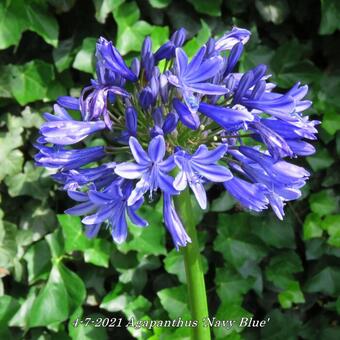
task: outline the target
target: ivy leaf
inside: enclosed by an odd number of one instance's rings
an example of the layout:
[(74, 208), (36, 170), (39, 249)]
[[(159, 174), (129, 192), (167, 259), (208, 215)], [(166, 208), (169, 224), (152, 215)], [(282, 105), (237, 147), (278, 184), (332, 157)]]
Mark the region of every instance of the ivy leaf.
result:
[(170, 252), (169, 252), (164, 260), (164, 267), (165, 269), (168, 273), (176, 275), (181, 283), (186, 283), (185, 265), (184, 262), (183, 254), (174, 249)]
[(42, 289), (34, 302), (30, 312), (28, 322), (30, 327), (42, 326), (46, 326), (57, 322), (61, 322), (67, 319), (69, 315), (73, 313), (82, 303), (86, 294), (85, 287), (82, 281), (76, 274), (72, 272), (61, 263), (53, 265), (48, 281)]
[(192, 57), (203, 44), (205, 44), (211, 35), (211, 30), (210, 28), (202, 18), (201, 20), (201, 26), (202, 26), (198, 33), (196, 37), (193, 38), (185, 44), (184, 49), (188, 56)]
[(51, 267), (51, 255), (50, 250), (46, 241), (42, 240), (29, 247), (24, 257), (27, 263), (28, 275), (28, 280), (30, 284), (31, 284), (40, 279), (46, 279), (48, 275), (49, 271)]
[[(169, 273), (177, 276), (180, 282), (186, 284), (186, 280), (185, 267), (183, 254), (174, 249), (169, 252), (164, 260), (164, 266), (165, 270)], [(203, 255), (201, 259), (202, 261), (203, 272), (206, 273), (208, 269), (208, 265), (207, 260)]]
[(331, 156), (327, 149), (325, 148), (319, 148), (316, 153), (312, 156), (306, 157), (307, 161), (315, 173), (316, 172), (325, 169), (329, 168), (335, 161)]
[(322, 35), (330, 34), (334, 33), (337, 29), (340, 29), (340, 5), (339, 1), (335, 0), (321, 0), (321, 20), (319, 29), (319, 33)]
[(38, 100), (46, 100), (50, 99), (47, 95), (48, 88), (51, 84), (55, 77), (54, 72), (53, 65), (52, 65), (40, 60), (35, 60), (28, 63), (20, 65), (11, 65), (10, 72), (10, 82), (9, 84), (11, 92), (14, 98), (22, 105)]
[(211, 0), (208, 2), (204, 0), (186, 0), (193, 5), (196, 11), (200, 13), (205, 14), (212, 16), (220, 16), (221, 14), (221, 10), (222, 0)]
[(297, 304), (306, 302), (305, 301), (304, 296), (301, 290), (300, 285), (298, 281), (291, 281), (282, 292), (279, 293), (278, 298), (280, 303), (282, 307), (286, 309), (291, 308), (293, 304)]
[(210, 210), (213, 212), (224, 212), (230, 210), (235, 204), (236, 203), (232, 196), (227, 192), (225, 191), (217, 198), (212, 201), (211, 208)]
[(26, 298), (21, 305), (19, 309), (11, 319), (9, 323), (10, 328), (11, 327), (18, 327), (27, 328), (28, 326), (28, 321), (30, 314), (31, 309), (36, 297), (36, 288), (31, 288)]
[(104, 24), (106, 20), (108, 15), (121, 5), (125, 0), (93, 0), (95, 8), (96, 11), (95, 16), (98, 22)]
[(49, 279), (45, 286), (42, 289), (34, 302), (28, 317), (28, 321), (29, 327), (45, 326), (53, 323), (65, 321), (68, 318), (69, 312), (68, 300), (67, 291), (60, 273), (57, 266), (54, 266), (50, 274)]
[(311, 239), (314, 238), (321, 237), (323, 232), (321, 225), (321, 219), (319, 215), (315, 213), (311, 213), (306, 216), (303, 226), (303, 235), (305, 240)]
[(28, 28), (43, 37), (44, 40), (49, 44), (56, 47), (58, 44), (58, 24), (56, 20), (52, 14), (46, 11), (46, 7), (39, 4), (34, 4), (28, 5), (23, 1), (23, 5), (26, 10), (26, 16), (28, 20), (27, 22)]
[(4, 49), (12, 45), (17, 45), (21, 37), (22, 32), (28, 29), (37, 33), (49, 44), (57, 47), (58, 39), (58, 23), (51, 13), (47, 13), (47, 6), (42, 2), (34, 2), (28, 3), (23, 0), (17, 0), (13, 1), (8, 1), (0, 4), (0, 49)]
[(84, 39), (81, 48), (77, 54), (76, 54), (72, 67), (78, 70), (92, 74), (93, 74), (95, 70), (94, 67), (94, 58), (96, 46), (96, 43), (97, 39), (95, 38), (89, 37)]
[(86, 296), (86, 291), (85, 286), (83, 282), (79, 276), (70, 270), (60, 262), (57, 266), (67, 292), (68, 296), (70, 314), (74, 312), (77, 308), (81, 306)]
[(166, 8), (170, 4), (172, 0), (149, 0), (149, 4), (150, 3), (152, 7), (159, 9)]
[(156, 207), (146, 206), (144, 205), (138, 212), (140, 216), (144, 218), (149, 222), (149, 226), (143, 228), (135, 226), (129, 223), (129, 232), (132, 237), (132, 239), (122, 244), (117, 246), (119, 250), (126, 254), (129, 251), (134, 250), (138, 252), (140, 257), (144, 255), (166, 255), (165, 242), (165, 233), (163, 224), (162, 219), (162, 202), (159, 202)]
[(240, 270), (249, 260), (257, 262), (261, 260), (265, 255), (265, 248), (258, 237), (249, 233), (249, 223), (250, 219), (248, 215), (243, 213), (239, 213), (237, 214), (220, 214), (218, 221), (218, 235), (214, 242), (214, 249), (222, 254), (223, 258), (229, 263), (233, 265), (235, 269)]
[(273, 337), (276, 339), (297, 339), (302, 325), (302, 321), (298, 318), (291, 312), (282, 313), (279, 309), (273, 309), (270, 313), (266, 315), (265, 320), (270, 320), (265, 327), (261, 328), (261, 332), (260, 339), (273, 339)]
[(275, 256), (271, 259), (269, 264), (266, 268), (265, 273), (267, 279), (275, 284), (278, 288), (285, 289), (294, 279), (293, 274), (303, 271), (302, 263), (300, 259), (296, 253), (292, 251), (285, 251)]
[(69, 68), (74, 58), (74, 52), (73, 48), (74, 46), (74, 42), (73, 38), (69, 38), (71, 39), (64, 40), (59, 42), (58, 47), (54, 48), (52, 53), (53, 57), (54, 63), (59, 73), (60, 73)]
[(318, 293), (320, 292), (327, 295), (337, 296), (340, 292), (340, 273), (339, 268), (330, 266), (328, 266), (316, 274), (307, 281), (305, 287), (305, 291), (309, 293)]
[(73, 252), (78, 250), (83, 251), (89, 247), (90, 247), (91, 241), (85, 236), (81, 222), (80, 218), (78, 216), (74, 216), (65, 214), (61, 215), (57, 215), (58, 222), (59, 222), (62, 228), (63, 233), (65, 241), (65, 251), (69, 253)]
[(100, 308), (104, 309), (110, 312), (115, 312), (124, 310), (129, 302), (131, 298), (131, 297), (124, 293), (122, 294), (123, 287), (121, 283), (115, 284), (115, 288), (104, 297), (100, 305)]
[(284, 221), (279, 221), (274, 214), (269, 214), (265, 217), (255, 217), (251, 219), (252, 233), (256, 235), (264, 242), (268, 245), (273, 246), (279, 248), (295, 248), (295, 244), (294, 227), (293, 225), (294, 221), (292, 215), (287, 214)]
[(336, 215), (330, 215), (326, 216), (324, 220), (321, 223), (322, 229), (326, 230), (330, 237), (328, 238), (327, 243), (332, 246), (340, 248), (340, 215), (338, 214)]
[(250, 277), (246, 278), (243, 277), (230, 267), (226, 264), (223, 268), (217, 268), (216, 271), (215, 281), (217, 288), (217, 293), (221, 301), (228, 303), (231, 305), (241, 304), (243, 297), (252, 287), (254, 283), (254, 279)]
[(83, 230), (83, 226), (79, 217), (65, 214), (63, 215), (58, 215), (57, 217), (59, 222), (62, 227), (64, 237), (65, 241), (65, 252), (71, 253), (74, 251), (82, 251), (84, 254), (84, 258), (85, 262), (104, 267), (108, 267), (108, 264), (112, 246), (108, 241), (99, 238), (91, 239), (87, 238)]
[(50, 248), (52, 256), (55, 259), (61, 258), (64, 254), (65, 253), (64, 244), (64, 240), (60, 229), (56, 229), (52, 234), (48, 234), (45, 238)]
[(335, 196), (333, 191), (331, 190), (323, 190), (319, 192), (312, 194), (309, 199), (310, 207), (312, 211), (320, 216), (322, 216), (330, 214), (336, 211), (338, 198), (336, 197)]
[(109, 262), (110, 254), (112, 250), (112, 244), (106, 240), (102, 239), (94, 239), (91, 245), (91, 247), (85, 249), (84, 252), (84, 258), (85, 262), (94, 264), (95, 265), (108, 268), (109, 266)]
[[(140, 10), (135, 2), (130, 2), (128, 3), (124, 3), (117, 8), (113, 13), (114, 18), (118, 25), (117, 42), (116, 46), (120, 53), (124, 55), (132, 51), (140, 51), (143, 41), (145, 36), (150, 35), (152, 39), (158, 40), (157, 36), (168, 36), (168, 27), (161, 27), (153, 26), (146, 22), (141, 20), (139, 20), (140, 16)], [(156, 48), (158, 46), (153, 46)]]
[(15, 258), (16, 258), (17, 252), (16, 236), (17, 226), (4, 220), (1, 232), (2, 236), (0, 242), (1, 246), (0, 249), (0, 267), (3, 268), (8, 269), (13, 267)]
[(31, 197), (42, 200), (48, 196), (48, 190), (51, 186), (52, 182), (49, 177), (45, 169), (41, 168), (37, 168), (32, 162), (26, 162), (24, 168), (24, 172), (6, 178), (5, 182), (8, 187), (8, 191), (11, 197), (15, 197), (25, 195), (31, 196)]
[(22, 32), (26, 29), (25, 16), (25, 11), (22, 5), (21, 1), (7, 1), (0, 3), (0, 39), (0, 49), (4, 49), (10, 46), (18, 43), (21, 37)]
[(170, 318), (173, 319), (180, 317), (185, 320), (190, 318), (190, 314), (187, 303), (186, 304), (187, 299), (187, 295), (186, 286), (182, 285), (177, 287), (167, 288), (157, 292), (157, 294), (163, 307), (167, 311)]
[[(235, 332), (239, 333), (244, 329), (239, 326), (239, 322), (243, 318), (249, 318), (253, 315), (238, 304), (229, 304), (228, 302), (222, 301), (222, 302), (217, 311), (216, 316), (216, 320), (236, 320), (236, 323), (231, 328), (225, 327), (214, 327), (213, 330), (216, 339), (224, 339), (228, 338), (235, 339), (235, 333)], [(236, 339), (241, 339), (239, 338), (236, 337)]]
[(339, 116), (338, 112), (334, 112), (330, 110), (327, 110), (324, 115), (323, 117), (322, 124), (323, 129), (325, 129), (327, 133), (331, 134), (329, 135), (334, 135), (336, 132), (340, 130), (340, 114)]
[(19, 309), (20, 305), (16, 299), (9, 295), (2, 295), (4, 296), (0, 296), (0, 332), (1, 334), (1, 330), (8, 326), (9, 321), (17, 311)]
[[(83, 310), (79, 307), (72, 315), (68, 324), (69, 336), (74, 340), (91, 340), (96, 339), (107, 340), (108, 336), (105, 327), (97, 327), (91, 324), (87, 325), (78, 324), (77, 327), (74, 324), (75, 320), (79, 320), (83, 318)], [(96, 313), (94, 314), (85, 315), (92, 320), (95, 320), (99, 318), (103, 319), (105, 316), (101, 314)]]

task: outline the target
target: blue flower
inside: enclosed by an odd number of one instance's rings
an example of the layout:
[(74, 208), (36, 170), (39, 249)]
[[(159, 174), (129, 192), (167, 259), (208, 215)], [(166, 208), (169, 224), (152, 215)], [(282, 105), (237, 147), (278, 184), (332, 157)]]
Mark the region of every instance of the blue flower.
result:
[(177, 250), (181, 247), (186, 247), (187, 243), (191, 243), (191, 240), (186, 231), (176, 211), (172, 198), (171, 194), (163, 193), (163, 213), (164, 223), (170, 234), (172, 238), (174, 244)]
[(117, 164), (115, 162), (111, 162), (94, 168), (74, 169), (61, 171), (51, 176), (57, 181), (65, 186), (62, 187), (66, 190), (75, 190), (84, 186), (87, 185), (93, 184), (97, 190), (98, 190), (112, 183), (118, 177), (113, 170)]
[(191, 112), (196, 112), (199, 106), (200, 97), (193, 94), (197, 93), (201, 95), (220, 95), (224, 94), (228, 91), (224, 86), (216, 85), (206, 81), (212, 78), (220, 71), (223, 66), (223, 59), (220, 57), (214, 57), (204, 60), (204, 56), (207, 48), (204, 45), (193, 58), (189, 64), (188, 62), (188, 58), (185, 53), (181, 48), (176, 48), (176, 75), (172, 74), (168, 76), (169, 82), (175, 86), (181, 89), (184, 100)]
[[(78, 204), (66, 212), (73, 214), (82, 215), (88, 237), (95, 237), (104, 221), (111, 225), (114, 240), (119, 243), (126, 239), (127, 231), (127, 216), (136, 224), (144, 227), (147, 223), (134, 213), (142, 203), (147, 192), (152, 196), (156, 190), (163, 199), (163, 212), (164, 222), (177, 249), (186, 246), (191, 241), (175, 209), (173, 197), (189, 186), (195, 195), (200, 207), (206, 209), (207, 203), (205, 184), (215, 183), (223, 186), (247, 210), (262, 211), (270, 206), (279, 219), (283, 219), (285, 202), (297, 199), (301, 196), (301, 190), (310, 175), (304, 168), (288, 162), (288, 158), (311, 155), (316, 151), (310, 141), (316, 140), (318, 121), (309, 119), (304, 113), (313, 103), (306, 98), (309, 86), (298, 83), (284, 93), (277, 92), (265, 65), (261, 64), (245, 72), (237, 72), (236, 67), (251, 33), (245, 29), (235, 27), (218, 39), (210, 38), (196, 53), (190, 62), (182, 47), (186, 37), (184, 28), (177, 31), (153, 54), (151, 37), (145, 37), (139, 58), (134, 58), (129, 68), (112, 43), (101, 37), (96, 46), (96, 79), (83, 89), (79, 99), (68, 96), (59, 97), (54, 108), (55, 114), (44, 113), (46, 121), (41, 127), (36, 147), (39, 151), (35, 157), (37, 165), (58, 170), (52, 176)], [(77, 144), (84, 148), (72, 149), (73, 144), (84, 141), (96, 132), (103, 132), (99, 146), (87, 147), (88, 143)], [(81, 111), (82, 121), (75, 120), (66, 110)], [(165, 58), (160, 70), (158, 63)]]
[(255, 120), (253, 114), (243, 107), (239, 105), (236, 105), (231, 108), (223, 107), (209, 104), (205, 103), (201, 103), (198, 110), (203, 114), (210, 118), (223, 127), (227, 129), (236, 124), (243, 122), (247, 122)]
[(198, 129), (200, 124), (200, 120), (198, 114), (195, 112), (190, 111), (187, 106), (178, 99), (174, 97), (173, 102), (173, 106), (177, 113), (178, 113), (180, 121), (186, 126), (194, 130)]
[(59, 106), (60, 105), (55, 104), (54, 107), (55, 116), (48, 113), (44, 113), (44, 118), (48, 121), (41, 126), (40, 131), (43, 137), (40, 141), (61, 145), (67, 145), (74, 144), (84, 139), (90, 135), (98, 131), (105, 129), (106, 127), (105, 123), (101, 120), (88, 122), (82, 121), (76, 121), (68, 114), (66, 110)]
[(182, 28), (175, 32), (174, 32), (169, 41), (163, 45), (155, 52), (154, 57), (157, 62), (163, 59), (167, 59), (168, 60), (174, 57), (176, 48), (182, 46), (186, 38), (186, 32), (184, 28)]
[(194, 193), (199, 204), (202, 209), (206, 209), (207, 203), (206, 193), (203, 184), (207, 180), (215, 183), (229, 181), (232, 177), (231, 171), (223, 166), (215, 163), (222, 158), (228, 148), (224, 145), (221, 145), (214, 150), (210, 150), (204, 145), (200, 145), (194, 154), (191, 155), (183, 150), (177, 151), (175, 154), (175, 161), (180, 170), (175, 179), (174, 186), (178, 191), (183, 191), (188, 185)]
[(141, 227), (145, 227), (149, 224), (135, 213), (143, 203), (143, 199), (138, 200), (132, 205), (128, 206), (127, 201), (132, 189), (132, 185), (131, 181), (120, 181), (120, 183), (115, 182), (109, 186), (103, 191), (90, 190), (86, 195), (86, 200), (74, 207), (65, 211), (67, 213), (73, 215), (82, 215), (90, 213), (94, 213), (87, 216), (81, 221), (91, 230), (91, 234), (98, 232), (100, 225), (107, 220), (111, 228), (111, 233), (114, 241), (119, 244), (125, 241), (127, 234), (127, 214), (133, 224)]
[(138, 121), (137, 112), (134, 107), (130, 106), (127, 106), (125, 110), (125, 122), (126, 130), (122, 131), (122, 133), (119, 139), (118, 140), (122, 143), (128, 143), (130, 137), (132, 136), (136, 137), (137, 133), (137, 127)]
[(178, 121), (178, 116), (177, 114), (173, 112), (169, 112), (166, 116), (167, 117), (163, 118), (163, 113), (161, 108), (159, 107), (152, 114), (155, 126), (151, 129), (150, 134), (152, 138), (158, 135), (165, 135), (172, 132), (176, 129)]
[(119, 53), (117, 49), (113, 46), (112, 42), (108, 41), (104, 38), (100, 37), (97, 43), (96, 50), (96, 56), (99, 62), (101, 67), (104, 67), (116, 73), (122, 77), (131, 81), (136, 81), (137, 77), (126, 65), (122, 57)]
[(148, 149), (146, 153), (135, 137), (130, 137), (129, 143), (132, 154), (136, 162), (126, 162), (118, 164), (115, 169), (115, 173), (120, 176), (127, 179), (135, 179), (140, 178), (130, 196), (127, 204), (132, 205), (141, 198), (148, 191), (150, 191), (150, 195), (159, 188), (166, 193), (173, 195), (177, 194), (177, 192), (173, 187), (173, 178), (168, 174), (175, 166), (175, 164), (172, 156), (163, 161), (166, 152), (164, 137), (160, 134), (151, 140)]
[(236, 27), (233, 27), (232, 31), (225, 34), (215, 42), (215, 50), (219, 52), (226, 50), (231, 50), (236, 44), (240, 42), (243, 44), (247, 43), (250, 37), (251, 33), (250, 31)]
[(103, 146), (97, 146), (88, 148), (67, 150), (61, 147), (50, 147), (37, 144), (35, 146), (39, 149), (39, 153), (35, 155), (34, 159), (35, 159), (37, 165), (49, 168), (64, 169), (62, 170), (76, 169), (87, 164), (101, 159), (106, 156)]
[(267, 208), (269, 202), (266, 195), (267, 194), (267, 190), (265, 186), (257, 183), (251, 183), (244, 180), (240, 178), (234, 176), (233, 178), (223, 183), (225, 188), (235, 199), (241, 203), (241, 205), (248, 209), (259, 212)]

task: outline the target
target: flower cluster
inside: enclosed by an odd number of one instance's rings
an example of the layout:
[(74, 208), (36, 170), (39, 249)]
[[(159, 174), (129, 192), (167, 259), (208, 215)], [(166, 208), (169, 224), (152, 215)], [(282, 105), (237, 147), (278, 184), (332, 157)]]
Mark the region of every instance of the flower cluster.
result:
[[(143, 44), (140, 58), (134, 58), (129, 68), (112, 42), (101, 37), (96, 44), (96, 79), (83, 89), (79, 98), (60, 97), (54, 107), (54, 114), (46, 113), (36, 146), (39, 150), (35, 157), (37, 165), (57, 170), (53, 177), (67, 191), (69, 196), (78, 203), (65, 213), (82, 216), (88, 237), (95, 237), (104, 221), (110, 226), (114, 241), (120, 243), (127, 238), (127, 217), (136, 225), (144, 228), (149, 224), (136, 213), (146, 199), (158, 194), (163, 196), (163, 213), (165, 225), (172, 237), (175, 247), (184, 246), (191, 241), (176, 211), (173, 198), (188, 187), (193, 192), (202, 210), (207, 206), (205, 183), (220, 183), (244, 208), (259, 212), (271, 206), (278, 218), (283, 219), (285, 202), (299, 198), (301, 194), (300, 189), (310, 175), (304, 168), (290, 163), (286, 159), (310, 155), (316, 150), (306, 140), (315, 140), (317, 121), (312, 121), (301, 113), (311, 106), (311, 102), (304, 99), (309, 87), (297, 83), (286, 93), (275, 92), (275, 84), (270, 83), (266, 65), (259, 65), (243, 73), (236, 72), (236, 68), (245, 44), (250, 38), (250, 31), (235, 27), (217, 40), (210, 38), (190, 60), (182, 47), (187, 36), (184, 29), (177, 30), (167, 42), (153, 53), (151, 38), (147, 37)], [(101, 144), (93, 135), (102, 133)]]

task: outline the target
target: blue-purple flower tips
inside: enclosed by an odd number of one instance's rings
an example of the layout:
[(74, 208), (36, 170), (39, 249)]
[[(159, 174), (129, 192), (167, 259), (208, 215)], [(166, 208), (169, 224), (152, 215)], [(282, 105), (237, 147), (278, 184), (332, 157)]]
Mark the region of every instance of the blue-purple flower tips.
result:
[(289, 159), (313, 154), (316, 148), (307, 141), (316, 139), (318, 121), (310, 119), (302, 113), (312, 105), (311, 101), (304, 99), (309, 87), (297, 83), (286, 93), (275, 92), (275, 84), (268, 81), (267, 66), (261, 64), (243, 73), (237, 72), (237, 64), (251, 34), (248, 30), (235, 27), (218, 39), (210, 38), (205, 45), (201, 46), (191, 60), (182, 48), (186, 38), (184, 28), (174, 32), (170, 39), (153, 54), (151, 37), (145, 37), (140, 57), (134, 57), (129, 68), (114, 45), (103, 37), (99, 38), (96, 47), (96, 79), (84, 88), (79, 99), (67, 96), (58, 98), (53, 114), (45, 113), (36, 147), (40, 151), (35, 155), (36, 164), (56, 171), (53, 177), (77, 204), (65, 213), (82, 216), (87, 237), (96, 237), (103, 223), (110, 226), (113, 241), (120, 243), (128, 237), (128, 220), (139, 227), (146, 227), (148, 222), (136, 213), (144, 202), (162, 197), (164, 222), (176, 248), (184, 247), (191, 241), (176, 211), (173, 199), (189, 186), (201, 208), (205, 210), (208, 204), (207, 183), (222, 185), (244, 208), (258, 212), (270, 207), (279, 218), (283, 220), (285, 203), (301, 197), (301, 189), (311, 174), (302, 167), (292, 164)]

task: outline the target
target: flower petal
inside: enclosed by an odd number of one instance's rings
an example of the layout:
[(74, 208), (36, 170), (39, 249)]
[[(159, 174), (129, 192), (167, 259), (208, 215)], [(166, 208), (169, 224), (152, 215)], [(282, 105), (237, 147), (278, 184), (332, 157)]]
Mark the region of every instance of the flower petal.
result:
[(192, 162), (192, 168), (205, 178), (213, 182), (224, 182), (230, 180), (233, 176), (229, 169), (225, 167), (220, 165), (210, 164), (203, 164), (195, 162)]
[(137, 163), (141, 164), (145, 164), (150, 162), (150, 158), (149, 157), (140, 144), (136, 138), (132, 136), (129, 140), (129, 145), (133, 156)]
[(145, 164), (139, 164), (131, 162), (126, 162), (118, 164), (117, 164), (115, 169), (114, 170), (116, 174), (124, 178), (129, 179), (133, 179), (140, 178), (143, 174), (148, 168), (148, 164), (144, 165)]
[(151, 160), (156, 163), (160, 162), (164, 158), (165, 152), (165, 144), (164, 137), (161, 135), (157, 135), (159, 136), (154, 137), (151, 141), (148, 148), (148, 153)]

